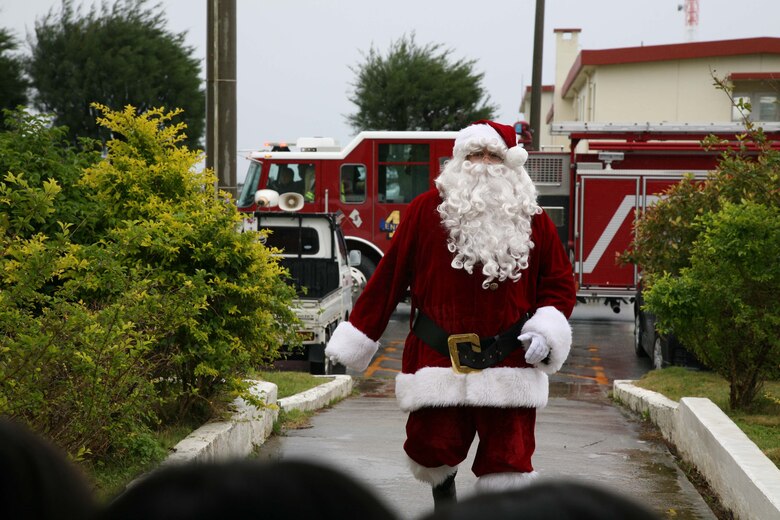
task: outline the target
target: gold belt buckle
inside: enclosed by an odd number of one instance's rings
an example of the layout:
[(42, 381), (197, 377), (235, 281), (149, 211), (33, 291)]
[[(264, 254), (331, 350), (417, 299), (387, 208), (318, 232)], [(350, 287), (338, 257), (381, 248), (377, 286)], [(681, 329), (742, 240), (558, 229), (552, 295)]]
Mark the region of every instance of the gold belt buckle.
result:
[(459, 359), (459, 355), (457, 345), (460, 343), (470, 343), (471, 347), (474, 352), (481, 352), (480, 341), (478, 336), (473, 333), (468, 333), (464, 334), (454, 334), (449, 336), (447, 341), (453, 370), (457, 373), (462, 374), (473, 372), (478, 372), (481, 370), (461, 365)]

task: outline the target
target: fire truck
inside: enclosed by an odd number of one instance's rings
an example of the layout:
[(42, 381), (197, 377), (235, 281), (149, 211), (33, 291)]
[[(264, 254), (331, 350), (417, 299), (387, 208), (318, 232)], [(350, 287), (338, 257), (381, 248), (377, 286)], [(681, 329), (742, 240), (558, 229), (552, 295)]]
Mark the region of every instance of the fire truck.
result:
[[(570, 141), (569, 170), (559, 184), (548, 187), (547, 192), (556, 191), (569, 209), (565, 217), (565, 234), (578, 288), (578, 298), (601, 298), (618, 313), (620, 302), (633, 301), (635, 329), (634, 346), (637, 356), (650, 356), (653, 366), (658, 369), (671, 364), (697, 366), (698, 362), (672, 335), (666, 336), (656, 333), (654, 316), (644, 310), (641, 289), (641, 274), (636, 265), (620, 265), (615, 259), (630, 246), (633, 224), (638, 214), (659, 199), (663, 192), (687, 174), (702, 181), (713, 170), (725, 149), (738, 147), (738, 136), (746, 131), (741, 123), (706, 124), (657, 123), (607, 124), (577, 122), (552, 124), (551, 133), (568, 136)], [(780, 138), (780, 123), (761, 124), (768, 138), (775, 142)], [(707, 150), (702, 147), (701, 141), (709, 135), (716, 135), (722, 144)]]
[[(715, 167), (723, 147), (705, 152), (699, 141), (713, 134), (733, 143), (745, 127), (739, 124), (600, 124), (575, 122), (552, 124), (551, 133), (570, 137), (570, 152), (531, 151), (525, 167), (539, 190), (539, 202), (554, 222), (574, 268), (579, 300), (600, 299), (619, 313), (622, 303), (634, 302), (636, 325), (635, 346), (638, 356), (649, 352), (658, 367), (679, 359), (672, 344), (655, 334), (651, 317), (642, 312), (636, 296), (641, 274), (635, 266), (618, 264), (615, 258), (629, 247), (635, 215), (657, 201), (660, 193), (688, 173), (701, 180)], [(360, 288), (371, 275), (386, 249), (412, 198), (430, 189), (444, 162), (450, 158), (456, 132), (361, 132), (342, 150), (329, 138), (299, 139), (293, 149), (281, 146), (249, 154), (250, 166), (237, 204), (240, 211), (252, 213), (257, 209), (256, 192), (263, 189), (298, 193), (304, 197), (304, 212), (342, 212), (346, 217), (342, 224), (348, 249), (360, 251), (360, 263), (353, 268), (355, 287)], [(763, 125), (766, 134), (780, 136), (780, 125)]]

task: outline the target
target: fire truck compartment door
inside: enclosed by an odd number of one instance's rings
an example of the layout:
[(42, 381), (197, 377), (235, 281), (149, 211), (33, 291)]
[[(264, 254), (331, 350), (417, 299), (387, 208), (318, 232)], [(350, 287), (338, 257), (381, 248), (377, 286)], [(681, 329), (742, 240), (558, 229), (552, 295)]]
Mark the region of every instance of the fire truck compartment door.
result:
[(633, 265), (618, 265), (617, 256), (629, 247), (637, 207), (642, 205), (640, 197), (641, 184), (639, 176), (629, 177), (603, 173), (599, 175), (579, 175), (577, 230), (577, 238), (575, 246), (576, 273), (581, 287), (600, 287), (616, 289), (634, 287), (636, 282), (636, 270)]

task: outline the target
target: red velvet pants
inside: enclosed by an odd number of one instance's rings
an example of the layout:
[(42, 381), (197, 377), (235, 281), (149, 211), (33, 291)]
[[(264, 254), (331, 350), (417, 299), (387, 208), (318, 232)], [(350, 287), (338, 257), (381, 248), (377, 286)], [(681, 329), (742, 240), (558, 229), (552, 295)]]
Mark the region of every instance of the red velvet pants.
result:
[(403, 447), (409, 457), (422, 466), (432, 468), (444, 465), (456, 466), (465, 460), (476, 433), (479, 435), (479, 444), (472, 470), (477, 477), (488, 474), (512, 472), (528, 473), (534, 470), (530, 461), (535, 448), (534, 432), (536, 413), (535, 408), (448, 407), (442, 408), (423, 408), (410, 413), (406, 424), (407, 439)]

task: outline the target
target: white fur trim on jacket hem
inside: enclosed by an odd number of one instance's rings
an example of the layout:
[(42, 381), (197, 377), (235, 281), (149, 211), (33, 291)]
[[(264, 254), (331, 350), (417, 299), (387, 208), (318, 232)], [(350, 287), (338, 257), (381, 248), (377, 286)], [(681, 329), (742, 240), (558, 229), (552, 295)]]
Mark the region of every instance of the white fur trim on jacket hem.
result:
[(373, 356), (377, 351), (379, 347), (379, 343), (374, 341), (354, 326), (349, 322), (345, 321), (339, 324), (334, 331), (332, 336), (326, 347), (325, 352), (327, 356), (335, 358), (338, 362), (348, 367), (361, 372), (367, 368)]
[(547, 405), (549, 383), (547, 374), (535, 368), (514, 368), (508, 367), (490, 368), (477, 372), (465, 374), (457, 374), (449, 367), (425, 367), (412, 374), (402, 373), (396, 377), (396, 396), (401, 410), (408, 412), (427, 407), (465, 406), (514, 407), (542, 408)]
[(443, 465), (438, 467), (430, 468), (421, 465), (409, 457), (407, 455), (407, 463), (410, 470), (413, 475), (417, 480), (431, 484), (431, 486), (436, 486), (442, 483), (451, 475), (457, 471), (457, 466), (451, 467), (452, 466)]
[(512, 472), (508, 473), (496, 473), (484, 475), (479, 477), (475, 485), (475, 491), (478, 493), (489, 493), (520, 489), (528, 486), (539, 476), (535, 470), (529, 473)]
[(538, 309), (532, 318), (523, 326), (522, 333), (533, 332), (540, 334), (545, 338), (550, 349), (549, 359), (548, 363), (540, 362), (535, 366), (549, 375), (559, 371), (569, 354), (572, 341), (572, 335), (571, 328), (567, 319), (559, 310), (551, 306), (546, 306)]

